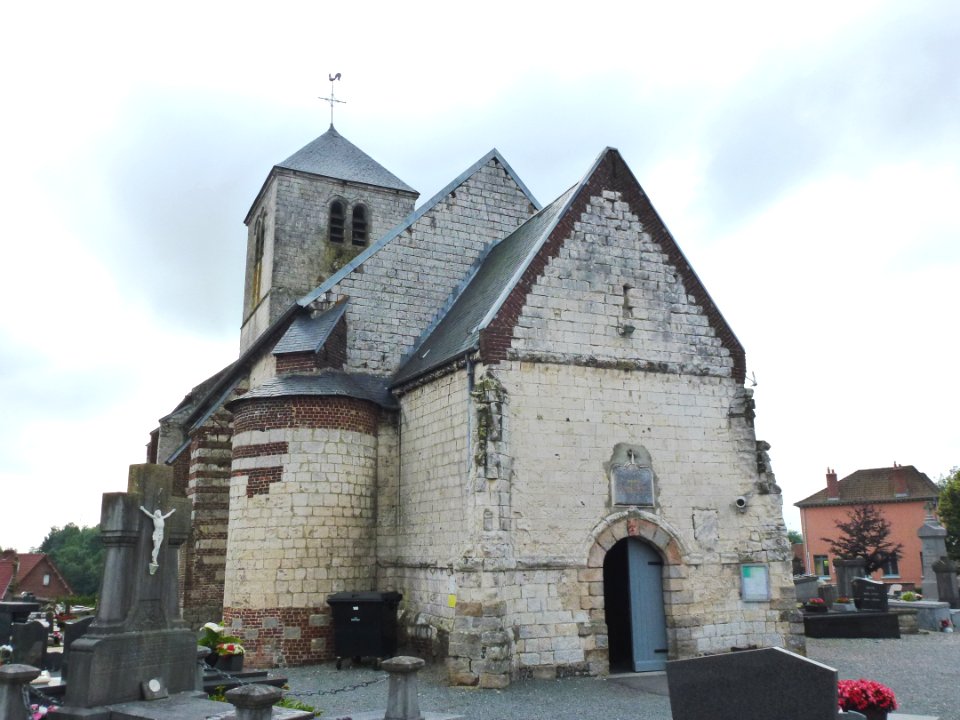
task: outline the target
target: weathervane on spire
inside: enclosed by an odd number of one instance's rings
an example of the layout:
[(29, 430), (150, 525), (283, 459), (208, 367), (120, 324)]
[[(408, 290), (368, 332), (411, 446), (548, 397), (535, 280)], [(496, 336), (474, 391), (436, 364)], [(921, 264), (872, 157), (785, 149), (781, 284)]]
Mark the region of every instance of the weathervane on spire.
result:
[(334, 104), (337, 103), (346, 104), (346, 101), (339, 100), (335, 97), (334, 86), (334, 82), (341, 79), (341, 73), (330, 74), (329, 79), (331, 83), (331, 91), (329, 97), (321, 97), (318, 99), (328, 101), (330, 105), (330, 122), (332, 128), (333, 126), (333, 116)]

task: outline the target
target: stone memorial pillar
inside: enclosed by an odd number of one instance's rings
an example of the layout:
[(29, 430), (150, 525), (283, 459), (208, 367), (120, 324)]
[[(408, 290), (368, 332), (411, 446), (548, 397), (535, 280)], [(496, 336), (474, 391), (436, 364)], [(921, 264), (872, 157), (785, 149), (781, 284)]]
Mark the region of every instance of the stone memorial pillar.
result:
[(236, 720), (270, 720), (272, 716), (273, 706), (282, 696), (282, 692), (279, 688), (260, 684), (252, 684), (238, 687), (227, 691), (225, 695), (227, 701), (236, 707)]
[(19, 664), (7, 664), (0, 667), (0, 718), (6, 719), (27, 718), (28, 712), (24, 702), (24, 692), (25, 686), (40, 675), (40, 670), (35, 667)]
[(381, 668), (389, 673), (388, 702), (384, 720), (422, 720), (422, 716), (419, 706), (417, 672), (426, 665), (424, 659), (408, 656), (398, 656), (382, 662)]
[(866, 576), (865, 569), (865, 559), (861, 558), (847, 559), (838, 559), (834, 559), (834, 566), (837, 577), (837, 591), (839, 596), (846, 597), (853, 597), (853, 581), (858, 578), (862, 578)]
[(921, 540), (922, 574), (922, 582), (921, 593), (925, 599), (933, 600), (938, 597), (937, 581), (935, 572), (932, 565), (941, 558), (947, 556), (945, 539), (947, 532), (932, 515), (932, 508), (928, 508), (928, 513), (922, 526), (918, 529), (917, 533)]
[(143, 682), (158, 678), (170, 693), (193, 690), (196, 684), (196, 635), (181, 621), (178, 603), (178, 550), (190, 531), (191, 505), (189, 499), (172, 497), (173, 469), (158, 465), (133, 465), (130, 470), (127, 493), (108, 493), (103, 496), (101, 518), (101, 536), (105, 549), (105, 565), (96, 617), (83, 637), (76, 640), (70, 648), (70, 676), (66, 691), (65, 716), (70, 710), (140, 700)]
[(938, 597), (939, 601), (949, 603), (950, 608), (960, 608), (960, 593), (958, 593), (957, 578), (957, 568), (956, 564), (944, 556), (932, 564), (932, 569), (935, 575), (938, 591)]

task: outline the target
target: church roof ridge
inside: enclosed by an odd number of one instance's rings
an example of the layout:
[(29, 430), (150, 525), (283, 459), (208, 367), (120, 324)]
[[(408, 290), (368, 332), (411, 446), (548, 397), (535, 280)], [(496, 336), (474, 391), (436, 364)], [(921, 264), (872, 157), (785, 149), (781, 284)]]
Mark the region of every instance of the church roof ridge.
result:
[(392, 229), (308, 294), (301, 298), (297, 303), (302, 307), (306, 307), (337, 284), (399, 235), (406, 230), (447, 197), (458, 187), (494, 158), (500, 164), (538, 211), (542, 206), (497, 149), (493, 148), (454, 179), (421, 206), (417, 208)]

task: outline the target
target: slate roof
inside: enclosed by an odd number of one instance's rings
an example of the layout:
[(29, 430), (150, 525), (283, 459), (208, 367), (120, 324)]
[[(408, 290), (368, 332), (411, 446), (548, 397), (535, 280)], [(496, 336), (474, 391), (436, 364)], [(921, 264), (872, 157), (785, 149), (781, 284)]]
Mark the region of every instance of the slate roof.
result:
[(370, 157), (337, 132), (332, 124), (326, 132), (277, 165), (278, 167), (326, 177), (393, 189), (413, 193), (417, 192)]
[(441, 312), (439, 322), (425, 333), (425, 337), (395, 374), (392, 384), (400, 384), (437, 368), (478, 347), (480, 331), (498, 307), (560, 219), (579, 186), (574, 186), (545, 208), (529, 219), (511, 234), (490, 248), (480, 259), (470, 279), (449, 308)]
[[(934, 500), (940, 495), (937, 486), (926, 474), (918, 471), (913, 465), (858, 470), (838, 481), (838, 500), (829, 501), (827, 487), (794, 504), (798, 507), (805, 507), (890, 502), (910, 502)], [(894, 474), (900, 472), (906, 483), (907, 496), (896, 497), (894, 487)]]
[(326, 369), (317, 374), (307, 375), (287, 375), (274, 377), (227, 404), (254, 399), (297, 396), (342, 396), (371, 401), (382, 407), (393, 409), (399, 406), (387, 387), (387, 378), (358, 373), (349, 373), (334, 369)]
[(342, 301), (326, 311), (315, 316), (306, 312), (297, 316), (290, 325), (273, 350), (273, 355), (301, 352), (318, 352), (322, 347), (337, 324), (344, 315), (348, 301)]

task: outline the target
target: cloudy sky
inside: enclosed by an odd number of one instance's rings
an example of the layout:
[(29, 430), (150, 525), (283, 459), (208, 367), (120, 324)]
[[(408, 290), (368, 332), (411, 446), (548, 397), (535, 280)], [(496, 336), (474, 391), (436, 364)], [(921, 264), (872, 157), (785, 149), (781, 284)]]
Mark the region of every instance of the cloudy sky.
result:
[(904, 2), (756, 3), (483, 3), (480, 11), (463, 10), (464, 3), (320, 3), (17, 3), (3, 11), (4, 108), (1, 114), (4, 309), (0, 315), (0, 546), (29, 550), (55, 525), (98, 523), (101, 492), (124, 490), (128, 464), (142, 462), (148, 434), (192, 386), (235, 358), (238, 346), (245, 240), (243, 217), (270, 168), (327, 129), (327, 73), (339, 71), (337, 130), (428, 198), (493, 146), (499, 149), (541, 202), (548, 202), (581, 178), (605, 145), (619, 148), (748, 352), (748, 374), (756, 375), (757, 436), (768, 441), (790, 528), (800, 528), (794, 502), (823, 487), (827, 465), (843, 476), (859, 469), (912, 463), (935, 480), (960, 462), (958, 300), (960, 269), (960, 5), (953, 0)]

